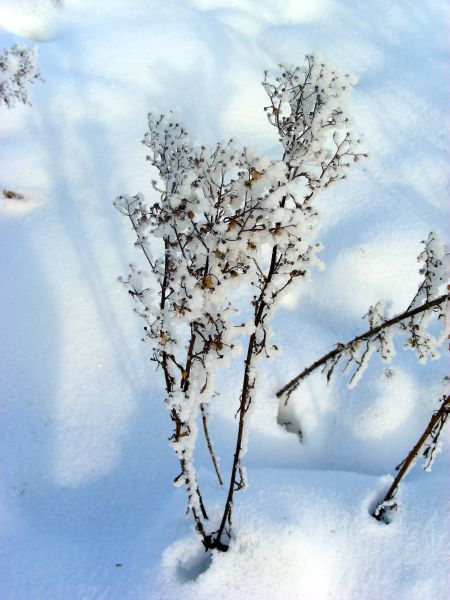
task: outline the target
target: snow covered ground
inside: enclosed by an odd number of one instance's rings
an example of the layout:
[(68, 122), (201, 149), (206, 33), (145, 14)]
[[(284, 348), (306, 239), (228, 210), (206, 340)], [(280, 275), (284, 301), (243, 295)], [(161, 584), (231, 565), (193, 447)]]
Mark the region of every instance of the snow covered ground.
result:
[[(3, 0), (0, 9), (0, 50), (16, 43), (36, 43), (45, 84), (35, 83), (31, 90), (32, 107), (0, 108), (0, 187), (25, 195), (23, 200), (0, 197), (0, 408), (0, 600), (114, 600), (235, 599), (446, 600), (450, 586), (449, 437), (431, 473), (414, 469), (400, 488), (401, 509), (389, 527), (372, 519), (368, 511), (398, 464), (417, 440), (443, 392), (447, 358), (422, 366), (399, 346), (389, 372), (376, 356), (358, 387), (348, 390), (344, 375), (327, 384), (319, 373), (307, 380), (290, 401), (303, 429), (304, 444), (277, 424), (276, 389), (338, 342), (366, 329), (361, 317), (378, 299), (392, 300), (392, 313), (406, 309), (417, 288), (419, 242), (437, 227), (448, 242), (449, 80), (448, 3), (444, 0), (259, 0), (96, 0)], [(209, 143), (233, 137), (277, 159), (277, 140), (263, 113), (262, 72), (282, 61), (295, 65), (310, 51), (358, 78), (348, 109), (370, 155), (348, 178), (320, 196), (322, 256), (326, 268), (289, 295), (273, 326), (283, 351), (263, 372), (252, 417), (247, 457), (249, 489), (236, 495), (235, 539), (228, 553), (206, 556), (185, 514), (184, 491), (171, 486), (178, 467), (167, 441), (172, 427), (163, 403), (162, 377), (149, 362), (149, 348), (140, 342), (142, 325), (131, 312), (128, 295), (116, 280), (133, 257), (131, 232), (111, 205), (118, 193), (151, 193), (152, 176), (141, 144), (148, 110), (176, 109), (200, 141)], [(211, 431), (224, 473), (228, 470), (234, 441), (240, 370), (222, 373), (222, 395), (212, 404)], [(197, 463), (209, 503), (218, 515), (222, 501), (205, 447), (200, 445)]]

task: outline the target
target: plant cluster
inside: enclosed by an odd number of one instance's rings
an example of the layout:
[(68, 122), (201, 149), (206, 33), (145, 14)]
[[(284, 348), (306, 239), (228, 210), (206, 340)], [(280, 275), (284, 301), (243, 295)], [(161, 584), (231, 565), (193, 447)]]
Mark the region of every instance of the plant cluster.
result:
[[(321, 246), (315, 236), (318, 213), (315, 199), (320, 191), (345, 176), (350, 166), (365, 156), (352, 132), (342, 105), (351, 86), (350, 76), (337, 74), (314, 56), (307, 56), (305, 67), (282, 67), (274, 78), (266, 72), (262, 83), (269, 99), (265, 109), (269, 122), (276, 130), (282, 151), (280, 160), (261, 158), (232, 140), (210, 147), (195, 144), (188, 131), (172, 113), (148, 116), (149, 128), (143, 142), (150, 151), (147, 158), (159, 176), (152, 182), (156, 198), (148, 201), (141, 195), (117, 197), (115, 207), (129, 219), (142, 260), (139, 265), (131, 264), (127, 279), (121, 279), (136, 303), (135, 310), (145, 322), (145, 338), (153, 347), (152, 359), (163, 372), (167, 405), (174, 428), (170, 441), (180, 463), (180, 472), (173, 482), (186, 488), (188, 507), (206, 549), (227, 550), (232, 534), (232, 517), (235, 492), (246, 487), (244, 460), (247, 419), (258, 374), (257, 361), (269, 357), (276, 346), (270, 344), (270, 320), (283, 294), (294, 282), (307, 276), (312, 266), (320, 264), (316, 255)], [(326, 372), (329, 381), (337, 365), (345, 362), (344, 371), (351, 371), (350, 386), (356, 385), (374, 352), (389, 362), (395, 354), (393, 339), (396, 332), (407, 336), (403, 346), (414, 351), (421, 362), (439, 357), (437, 349), (447, 333), (446, 320), (449, 296), (439, 291), (446, 278), (448, 258), (436, 232), (431, 232), (419, 257), (423, 280), (405, 312), (390, 318), (382, 301), (369, 308), (366, 316), (370, 329), (345, 343), (340, 343), (326, 355), (314, 362), (277, 393), (284, 407), (300, 382), (319, 367)], [(243, 355), (241, 392), (236, 413), (238, 424), (230, 476), (222, 516), (216, 524), (210, 522), (194, 461), (195, 448), (201, 422), (219, 485), (224, 485), (207, 426), (208, 407), (215, 396), (214, 379), (218, 366)], [(394, 509), (397, 486), (421, 449), (429, 468), (438, 448), (439, 437), (449, 412), (446, 399), (405, 461), (390, 489), (372, 515), (387, 521), (387, 514)], [(444, 324), (442, 335), (434, 336), (436, 322)], [(154, 256), (152, 251), (158, 239), (160, 244)]]
[[(269, 322), (281, 296), (293, 282), (305, 276), (315, 263), (320, 244), (314, 239), (318, 212), (314, 202), (319, 192), (345, 175), (350, 166), (364, 156), (343, 109), (343, 102), (351, 84), (349, 76), (342, 76), (331, 70), (313, 56), (307, 56), (305, 67), (281, 67), (275, 79), (265, 73), (263, 84), (269, 100), (265, 109), (270, 123), (276, 129), (282, 150), (281, 160), (258, 158), (254, 153), (231, 140), (211, 148), (194, 144), (188, 132), (173, 115), (149, 115), (149, 129), (143, 142), (149, 149), (148, 159), (160, 176), (153, 184), (158, 201), (147, 202), (142, 195), (118, 197), (114, 205), (130, 220), (135, 236), (135, 244), (141, 251), (145, 265), (130, 265), (130, 273), (124, 281), (137, 304), (135, 310), (145, 321), (145, 336), (153, 346), (153, 359), (162, 370), (166, 389), (166, 403), (175, 428), (170, 442), (179, 459), (181, 471), (175, 482), (186, 487), (189, 509), (206, 548), (227, 549), (231, 534), (234, 493), (245, 486), (245, 472), (242, 462), (245, 444), (245, 426), (257, 375), (255, 358), (271, 354)], [(194, 463), (194, 451), (200, 413), (217, 474), (221, 478), (206, 427), (208, 405), (213, 395), (213, 383), (216, 366), (240, 353), (241, 341), (245, 343), (242, 386), (237, 413), (238, 421), (235, 449), (224, 510), (218, 526), (210, 526)], [(247, 306), (236, 300), (236, 286), (249, 292)], [(161, 239), (160, 253), (154, 257), (151, 251), (151, 240)]]

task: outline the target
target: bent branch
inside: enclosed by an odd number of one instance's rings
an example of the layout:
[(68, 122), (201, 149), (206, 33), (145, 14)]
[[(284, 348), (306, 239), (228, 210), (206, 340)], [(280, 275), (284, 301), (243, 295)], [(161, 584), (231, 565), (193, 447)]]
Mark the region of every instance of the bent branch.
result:
[(335, 348), (303, 370), (302, 372), (295, 377), (276, 393), (276, 397), (280, 398), (287, 394), (285, 405), (286, 405), (292, 392), (300, 385), (301, 381), (311, 374), (315, 370), (326, 365), (329, 361), (334, 359), (349, 349), (356, 343), (369, 339), (377, 335), (381, 331), (399, 323), (420, 313), (426, 311), (442, 304), (450, 298), (449, 294), (444, 294), (413, 309), (404, 312), (363, 333), (346, 343), (338, 343)]

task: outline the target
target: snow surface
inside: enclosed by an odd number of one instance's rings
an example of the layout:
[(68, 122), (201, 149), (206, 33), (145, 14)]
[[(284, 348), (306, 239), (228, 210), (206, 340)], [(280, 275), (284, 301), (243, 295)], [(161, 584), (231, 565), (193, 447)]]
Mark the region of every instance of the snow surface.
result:
[[(38, 65), (47, 82), (29, 90), (33, 106), (2, 110), (0, 121), (0, 188), (24, 194), (23, 201), (0, 197), (1, 315), (0, 326), (0, 565), (0, 600), (142, 600), (188, 598), (345, 600), (424, 599), (446, 600), (450, 586), (448, 549), (450, 540), (448, 436), (431, 474), (416, 467), (400, 487), (400, 510), (389, 526), (371, 519), (368, 510), (386, 488), (397, 465), (417, 440), (442, 394), (447, 359), (421, 365), (400, 347), (388, 371), (375, 355), (360, 385), (349, 391), (341, 374), (328, 385), (319, 373), (306, 380), (291, 399), (291, 417), (302, 428), (303, 442), (276, 424), (278, 408), (275, 391), (339, 340), (345, 341), (366, 328), (361, 316), (379, 300), (392, 301), (392, 313), (406, 308), (417, 290), (419, 242), (437, 227), (448, 241), (448, 66), (450, 58), (446, 0), (413, 1), (253, 0), (97, 0), (3, 0), (0, 12), (2, 49), (31, 40), (38, 44)], [(262, 71), (284, 61), (292, 65), (312, 51), (358, 78), (348, 109), (370, 155), (349, 177), (320, 196), (322, 259), (327, 268), (288, 295), (272, 326), (283, 351), (263, 371), (253, 412), (247, 457), (249, 489), (236, 495), (235, 539), (228, 553), (207, 558), (184, 515), (185, 493), (171, 485), (179, 470), (168, 442), (172, 427), (164, 406), (161, 375), (149, 362), (149, 347), (140, 343), (142, 325), (131, 313), (129, 297), (116, 279), (133, 259), (132, 235), (111, 204), (117, 194), (151, 193), (151, 177), (141, 140), (146, 130), (146, 111), (175, 109), (199, 139), (208, 143), (233, 137), (274, 158), (280, 150), (263, 111)], [(228, 473), (234, 440), (241, 365), (237, 364), (217, 381), (222, 395), (212, 404), (210, 429), (223, 472)], [(222, 500), (205, 446), (200, 446), (197, 461), (208, 504), (218, 516)]]

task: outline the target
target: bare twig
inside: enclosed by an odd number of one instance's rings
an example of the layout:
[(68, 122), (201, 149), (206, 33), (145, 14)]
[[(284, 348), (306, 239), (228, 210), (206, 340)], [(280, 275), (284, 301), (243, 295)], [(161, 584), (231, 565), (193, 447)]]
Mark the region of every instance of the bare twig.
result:
[(214, 534), (209, 547), (224, 551), (228, 550), (228, 544), (221, 541), (222, 535), (226, 532), (229, 539), (231, 534), (230, 529), (226, 530), (227, 524), (231, 525), (231, 517), (234, 492), (237, 490), (236, 483), (237, 476), (240, 470), (240, 457), (244, 432), (245, 420), (245, 416), (248, 406), (251, 386), (250, 379), (250, 369), (255, 346), (255, 334), (250, 335), (246, 358), (244, 376), (241, 396), (239, 410), (239, 417), (238, 430), (229, 486), (228, 493), (220, 525), (218, 531)]
[(210, 437), (207, 424), (207, 417), (205, 408), (202, 403), (200, 406), (202, 417), (202, 421), (203, 429), (208, 448), (217, 477), (220, 485), (223, 485), (223, 481), (221, 475), (218, 465), (218, 462), (214, 450)]
[(389, 522), (388, 512), (396, 510), (397, 506), (395, 499), (399, 484), (404, 477), (413, 465), (421, 449), (425, 444), (428, 438), (431, 437), (433, 446), (436, 447), (438, 440), (440, 434), (450, 413), (450, 396), (444, 397), (442, 403), (438, 410), (436, 410), (426, 428), (415, 445), (409, 453), (405, 460), (396, 467), (398, 473), (384, 497), (377, 505), (372, 514), (377, 520)]
[[(256, 339), (256, 334), (252, 333), (249, 339), (246, 357), (242, 389), (240, 401), (238, 430), (227, 499), (225, 505), (220, 525), (212, 543), (212, 547), (224, 550), (229, 546), (221, 541), (222, 536), (226, 529), (227, 522), (231, 526), (231, 521), (234, 492), (243, 488), (241, 462), (241, 456), (246, 414), (249, 408), (251, 401), (251, 391), (254, 386), (254, 382), (251, 376), (251, 368), (253, 359), (258, 350), (258, 345)], [(273, 247), (270, 266), (267, 274), (264, 279), (264, 284), (261, 290), (258, 300), (255, 304), (255, 329), (260, 326), (264, 317), (264, 311), (267, 305), (265, 299), (265, 294), (267, 287), (271, 281), (276, 269), (277, 259), (277, 246)], [(241, 482), (237, 484), (237, 476), (240, 476)], [(230, 531), (228, 531), (228, 537), (230, 537)]]

